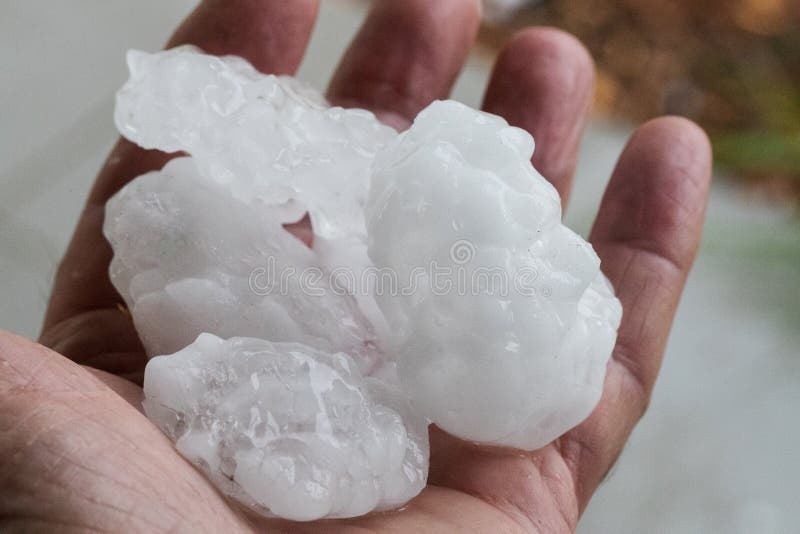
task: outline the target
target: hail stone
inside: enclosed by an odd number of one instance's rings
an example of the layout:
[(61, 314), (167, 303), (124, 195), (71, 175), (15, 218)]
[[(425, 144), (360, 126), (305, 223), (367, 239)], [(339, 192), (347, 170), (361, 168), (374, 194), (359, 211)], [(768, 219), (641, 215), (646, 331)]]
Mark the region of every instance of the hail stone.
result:
[(227, 187), (200, 174), (193, 158), (172, 159), (163, 169), (140, 176), (124, 188), (108, 202), (104, 230), (114, 249), (110, 272), (111, 278), (130, 309), (138, 332), (149, 355), (171, 354), (190, 344), (201, 333), (212, 333), (220, 337), (249, 336), (280, 342), (297, 342), (330, 352), (345, 351), (353, 357), (364, 372), (372, 372), (383, 360), (371, 323), (361, 311), (355, 298), (332, 292), (319, 256), (283, 228), (269, 207), (258, 201), (247, 202), (231, 194)]
[(393, 270), (401, 280), (412, 281), (413, 289), (404, 293), (380, 292), (377, 299), (392, 329), (392, 346), (401, 382), (421, 412), (446, 431), (472, 441), (528, 449), (538, 449), (587, 417), (600, 398), (608, 359), (615, 341), (622, 309), (599, 268), (599, 259), (589, 244), (561, 223), (560, 199), (554, 188), (532, 167), (533, 139), (523, 130), (509, 126), (502, 118), (470, 109), (456, 102), (436, 102), (419, 114), (412, 127), (379, 154), (374, 170), (367, 214), (370, 257), (378, 268)]
[(363, 377), (350, 357), (342, 353), (330, 354), (296, 343), (275, 343), (253, 338), (235, 338), (225, 341), (210, 334), (203, 334), (193, 343), (175, 354), (153, 358), (146, 367), (144, 408), (148, 417), (174, 441), (179, 451), (208, 475), (224, 492), (257, 511), (295, 520), (310, 520), (325, 517), (351, 517), (404, 504), (424, 487), (427, 476), (428, 437), (426, 421), (412, 412), (407, 399), (381, 381)]

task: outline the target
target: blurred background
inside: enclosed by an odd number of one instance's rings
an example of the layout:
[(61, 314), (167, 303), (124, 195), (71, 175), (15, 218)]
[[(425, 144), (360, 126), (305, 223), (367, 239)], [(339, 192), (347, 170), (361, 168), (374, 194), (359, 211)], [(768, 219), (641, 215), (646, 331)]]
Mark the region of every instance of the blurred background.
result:
[[(582, 148), (568, 223), (586, 235), (614, 162), (636, 123), (664, 112), (689, 116), (707, 129), (715, 146), (716, 174), (703, 244), (677, 317), (651, 408), (583, 518), (579, 532), (606, 534), (673, 533), (800, 533), (800, 288), (800, 3), (796, 0), (543, 0), (486, 0), (486, 20), (480, 39), (457, 85), (454, 98), (478, 107), (497, 48), (518, 28), (542, 23), (570, 30), (586, 43), (597, 63), (599, 73), (595, 107)], [(125, 80), (124, 52), (130, 48), (156, 50), (195, 3), (189, 0), (71, 0), (2, 0), (0, 10), (0, 327), (36, 338), (49, 293), (52, 276), (96, 172), (116, 136), (112, 118), (114, 92)], [(323, 0), (317, 28), (299, 77), (324, 88), (341, 51), (358, 28), (368, 6), (367, 0)]]
[(661, 114), (680, 114), (699, 122), (711, 135), (718, 167), (769, 199), (796, 207), (800, 196), (800, 0), (584, 0), (575, 1), (537, 0), (485, 0), (487, 21), (481, 38), (493, 48), (502, 44), (509, 31), (531, 25), (551, 25), (567, 30), (580, 38), (592, 52), (599, 68), (596, 109), (600, 113), (639, 121)]

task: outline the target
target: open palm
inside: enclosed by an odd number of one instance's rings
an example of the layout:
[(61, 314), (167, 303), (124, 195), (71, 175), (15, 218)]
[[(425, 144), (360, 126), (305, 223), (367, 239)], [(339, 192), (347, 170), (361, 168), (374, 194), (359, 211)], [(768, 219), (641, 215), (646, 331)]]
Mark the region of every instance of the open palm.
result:
[[(0, 530), (237, 532), (250, 530), (319, 532), (572, 532), (591, 496), (619, 454), (632, 429), (645, 410), (658, 370), (674, 312), (699, 241), (710, 177), (710, 149), (701, 129), (682, 119), (661, 118), (639, 127), (622, 155), (604, 197), (591, 239), (624, 307), (624, 316), (600, 403), (588, 420), (543, 449), (529, 453), (476, 447), (431, 428), (431, 468), (428, 487), (404, 509), (360, 518), (303, 524), (263, 520), (231, 507), (140, 412), (142, 374), (146, 359), (130, 319), (106, 273), (112, 252), (101, 233), (105, 201), (127, 182), (142, 173), (162, 166), (169, 156), (119, 141), (98, 177), (59, 272), (39, 345), (0, 331)], [(402, 129), (432, 100), (446, 97), (476, 35), (480, 14), (475, 0), (378, 0), (338, 69), (327, 95), (334, 104), (370, 109), (391, 126)], [(532, 133), (538, 143), (534, 163), (566, 201), (594, 81), (592, 60), (576, 40), (558, 31), (540, 28), (522, 31), (509, 42), (498, 57), (483, 107)], [(317, 0), (220, 0), (203, 2), (175, 33), (169, 45), (192, 43), (211, 53), (241, 55), (263, 72), (292, 74), (301, 60), (317, 14)], [(301, 236), (308, 229), (293, 228)]]

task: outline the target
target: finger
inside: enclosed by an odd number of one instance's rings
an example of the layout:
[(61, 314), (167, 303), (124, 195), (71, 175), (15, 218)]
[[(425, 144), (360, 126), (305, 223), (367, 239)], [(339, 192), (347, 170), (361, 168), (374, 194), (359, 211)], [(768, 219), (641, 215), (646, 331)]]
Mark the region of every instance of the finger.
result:
[(147, 360), (129, 314), (117, 307), (113, 307), (75, 314), (45, 330), (40, 337), (40, 343), (63, 355), (75, 355), (72, 359), (83, 365), (100, 369), (141, 385), (143, 378), (143, 371)]
[(623, 318), (607, 375), (602, 399), (590, 418), (562, 438), (561, 449), (573, 472), (582, 508), (615, 461), (633, 428), (646, 409), (659, 369), (671, 325), (685, 281), (694, 259), (700, 240), (711, 177), (711, 151), (705, 132), (689, 121), (677, 118), (662, 118), (651, 121), (638, 129), (623, 152), (606, 191), (590, 239), (602, 261), (602, 268), (614, 286), (623, 307)]
[(237, 55), (246, 59), (259, 71), (274, 74), (294, 74), (303, 57), (315, 22), (318, 9), (318, 0), (293, 0), (289, 2), (282, 0), (205, 0), (185, 20), (169, 40), (167, 48), (185, 44), (193, 44), (214, 55)]
[[(213, 0), (202, 2), (170, 39), (168, 46), (190, 43), (214, 54), (233, 54), (245, 57), (258, 69), (265, 72), (292, 73), (299, 64), (312, 30), (318, 6), (317, 0), (295, 0), (288, 2), (281, 0)], [(59, 267), (43, 331), (43, 341), (56, 342), (49, 333), (55, 326), (79, 314), (105, 308), (114, 314), (121, 299), (112, 285), (107, 272), (112, 252), (102, 233), (105, 203), (116, 191), (133, 178), (145, 172), (162, 167), (170, 156), (157, 151), (146, 151), (122, 139), (113, 150), (96, 181), (69, 247)], [(91, 337), (95, 335), (108, 337), (101, 328), (79, 331), (71, 328), (61, 330), (60, 336), (73, 335), (78, 337), (66, 347), (64, 354), (78, 362), (93, 355), (86, 352), (101, 343)], [(137, 346), (115, 347), (115, 353), (128, 353), (142, 350)], [(115, 357), (108, 358), (107, 369), (113, 370)], [(101, 323), (109, 320), (95, 316)]]
[(544, 28), (531, 28), (518, 33), (502, 50), (495, 65), (483, 104), (484, 110), (504, 117), (511, 124), (524, 129), (533, 135), (536, 145), (533, 161), (535, 168), (556, 187), (565, 206), (571, 187), (580, 141), (590, 107), (594, 88), (594, 65), (589, 53), (577, 39), (562, 31)]
[(346, 107), (360, 107), (373, 111), (386, 123), (399, 129), (405, 129), (420, 110), (436, 99), (447, 97), (474, 41), (480, 21), (480, 3), (476, 0), (403, 0), (377, 0), (361, 29), (343, 57), (329, 88), (328, 97), (332, 103)]
[(167, 438), (153, 425), (92, 373), (42, 346), (0, 330), (0, 456), (4, 459), (0, 467), (0, 531), (118, 531), (123, 524), (126, 531), (158, 532), (172, 530), (178, 525), (188, 530), (241, 532), (250, 531), (243, 518), (229, 508), (222, 497), (206, 482), (201, 474), (179, 456)]

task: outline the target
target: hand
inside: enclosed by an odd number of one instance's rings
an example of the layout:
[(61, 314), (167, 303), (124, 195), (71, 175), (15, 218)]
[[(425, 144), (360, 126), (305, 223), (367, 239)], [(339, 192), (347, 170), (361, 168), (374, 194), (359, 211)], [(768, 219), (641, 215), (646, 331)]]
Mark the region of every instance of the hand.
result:
[[(57, 275), (40, 345), (0, 332), (0, 530), (88, 530), (234, 532), (270, 527), (300, 531), (470, 532), (572, 532), (588, 501), (615, 460), (648, 403), (679, 297), (698, 245), (710, 179), (710, 149), (703, 131), (686, 120), (662, 117), (639, 128), (623, 152), (604, 197), (590, 238), (625, 310), (601, 402), (588, 420), (541, 450), (525, 454), (475, 447), (432, 428), (430, 485), (403, 510), (343, 521), (297, 524), (253, 518), (229, 505), (140, 412), (142, 374), (146, 359), (131, 322), (106, 272), (113, 253), (101, 233), (105, 201), (120, 187), (143, 172), (161, 167), (169, 156), (119, 141), (99, 175)], [(402, 129), (433, 99), (446, 97), (475, 37), (479, 21), (479, 4), (470, 0), (379, 0), (338, 68), (328, 94), (334, 104), (370, 108), (389, 124)], [(537, 142), (534, 164), (566, 201), (593, 87), (593, 65), (587, 53), (574, 38), (551, 29), (528, 29), (514, 36), (498, 57), (483, 107), (532, 132)], [(168, 46), (192, 42), (210, 53), (242, 55), (264, 72), (293, 73), (301, 59), (318, 10), (316, 0), (220, 0), (203, 2), (177, 31)]]

